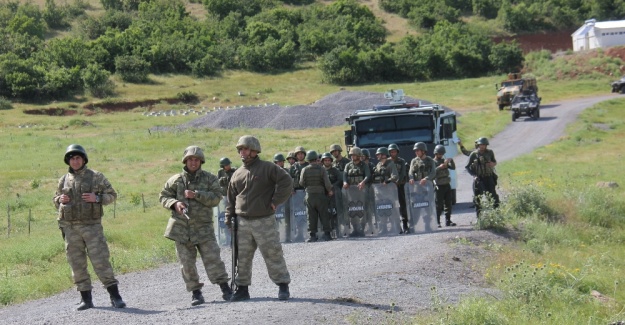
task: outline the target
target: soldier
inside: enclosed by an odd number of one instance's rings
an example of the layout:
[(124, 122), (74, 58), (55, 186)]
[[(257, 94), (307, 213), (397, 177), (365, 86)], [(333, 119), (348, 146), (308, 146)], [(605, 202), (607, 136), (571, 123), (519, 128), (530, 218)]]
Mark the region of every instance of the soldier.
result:
[(288, 173), (284, 172), (280, 167), (272, 163), (261, 160), (257, 155), (262, 151), (258, 138), (248, 135), (240, 137), (236, 147), (244, 164), (233, 175), (228, 191), (228, 205), (226, 211), (226, 221), (230, 228), (234, 216), (238, 225), (238, 273), (234, 281), (238, 287), (231, 301), (241, 301), (250, 299), (248, 287), (251, 283), (252, 261), (257, 248), (261, 251), (271, 280), (279, 286), (278, 300), (287, 300), (290, 295), (289, 289), (290, 275), (287, 269), (276, 223), (275, 212), (276, 207), (288, 199), (292, 190), (292, 181)]
[(345, 166), (351, 161), (348, 158), (341, 156), (342, 148), (339, 144), (332, 144), (330, 147), (330, 154), (334, 157), (333, 166), (337, 168), (340, 171), (344, 171)]
[(369, 168), (371, 174), (372, 174), (375, 167), (375, 166), (370, 160), (370, 153), (368, 149), (361, 149), (362, 155), (362, 159)]
[[(458, 146), (459, 144), (462, 153), (467, 156), (471, 156), (470, 155), (472, 151), (467, 150), (463, 145), (460, 139), (458, 141)], [(474, 144), (475, 144), (475, 149), (477, 149), (478, 148), (477, 139)]]
[(223, 195), (226, 195), (226, 192), (230, 179), (236, 168), (231, 167), (231, 161), (226, 157), (222, 157), (219, 162), (220, 168), (217, 176), (219, 180), (219, 185), (221, 186)]
[(310, 237), (306, 242), (316, 242), (318, 239), (316, 234), (318, 227), (318, 220), (321, 220), (324, 233), (324, 240), (328, 241), (332, 240), (330, 220), (328, 210), (328, 198), (333, 195), (332, 185), (329, 179), (327, 171), (323, 166), (319, 164), (318, 156), (317, 152), (312, 150), (307, 152), (306, 159), (309, 163), (302, 171), (299, 182), (301, 186), (305, 188), (306, 193), (305, 200), (307, 211)]
[(406, 203), (405, 190), (405, 185), (408, 180), (408, 171), (407, 162), (403, 158), (399, 157), (400, 151), (398, 145), (393, 143), (389, 145), (388, 150), (390, 155), (390, 159), (394, 162), (398, 172), (398, 179), (396, 183), (398, 191), (398, 196), (400, 209), (400, 213), (403, 227), (403, 233), (409, 233), (408, 218)]
[(274, 155), (273, 160), (275, 164), (279, 166), (283, 169), (288, 173), (289, 171), (288, 169), (284, 167), (285, 162), (285, 158), (283, 154), (282, 153), (278, 153)]
[(228, 284), (228, 276), (223, 262), (220, 257), (220, 249), (217, 243), (213, 226), (213, 207), (218, 205), (222, 198), (222, 190), (219, 179), (208, 171), (201, 170), (201, 166), (205, 163), (205, 157), (201, 148), (194, 146), (189, 146), (184, 151), (182, 159), (183, 171), (169, 178), (160, 193), (159, 200), (163, 207), (171, 211), (171, 215), (164, 236), (175, 242), (176, 253), (179, 260), (182, 277), (185, 283), (187, 291), (192, 292), (192, 307), (205, 302), (201, 289), (204, 284), (199, 281), (199, 276), (196, 264), (196, 256), (199, 251), (208, 278), (212, 284), (219, 284), (222, 292), (222, 298), (227, 301), (232, 297), (232, 291)]
[[(333, 187), (333, 194), (329, 198), (329, 206), (328, 210), (330, 214), (330, 218), (331, 228), (335, 230), (338, 237), (338, 222), (337, 218), (339, 213), (342, 213), (342, 197), (340, 193), (340, 189), (343, 183), (343, 174), (337, 168), (332, 166), (333, 156), (329, 152), (325, 152), (327, 153), (322, 154), (321, 161), (326, 170), (328, 174), (329, 180)], [(337, 200), (341, 200), (338, 203)]]
[[(349, 153), (352, 160), (345, 167), (343, 174), (343, 188), (347, 189), (351, 186), (356, 185), (360, 191), (367, 191), (367, 185), (371, 178), (371, 174), (367, 165), (361, 160), (362, 152), (360, 148), (356, 147), (352, 147)], [(361, 224), (366, 223), (366, 218), (362, 218), (365, 220), (354, 220), (357, 218), (352, 218), (351, 222), (353, 230), (349, 235), (351, 237), (364, 236), (364, 230)]]
[(432, 183), (436, 176), (436, 168), (434, 160), (426, 154), (427, 152), (427, 148), (426, 144), (422, 142), (419, 142), (414, 145), (413, 149), (416, 156), (411, 162), (408, 176), (410, 184), (413, 185), (417, 181), (421, 186), (426, 185), (428, 181)]
[(76, 310), (85, 310), (94, 307), (92, 296), (92, 286), (87, 267), (87, 255), (91, 261), (94, 271), (109, 294), (112, 306), (116, 308), (124, 308), (126, 305), (119, 293), (118, 286), (110, 261), (110, 254), (103, 231), (101, 220), (103, 213), (103, 205), (107, 205), (116, 201), (117, 193), (103, 174), (97, 171), (87, 168), (88, 158), (86, 151), (81, 145), (71, 144), (67, 149), (63, 160), (69, 167), (69, 172), (60, 178), (53, 201), (58, 211), (58, 222), (65, 244), (66, 257), (72, 270), (72, 277), (81, 295), (81, 301)]
[(296, 161), (295, 156), (296, 155), (292, 152), (288, 152), (286, 159), (289, 163), (289, 167), (293, 166)]
[(472, 152), (465, 168), (473, 176), (474, 202), (477, 216), (480, 217), (481, 207), (481, 195), (488, 193), (494, 201), (494, 207), (497, 208), (500, 202), (499, 197), (496, 191), (497, 179), (494, 168), (497, 164), (493, 150), (487, 149), (489, 142), (487, 138), (481, 137), (476, 141), (478, 145), (478, 149)]
[[(397, 182), (399, 176), (395, 165), (391, 159), (388, 159), (389, 154), (388, 149), (384, 147), (379, 147), (376, 152), (376, 157), (378, 160), (378, 164), (374, 168), (373, 174), (372, 176), (373, 180), (373, 184), (382, 184), (386, 185), (390, 183), (394, 183)], [(388, 231), (389, 217), (379, 217), (380, 227), (380, 233), (387, 233)]]
[(443, 211), (445, 212), (446, 226), (456, 226), (456, 223), (451, 221), (452, 205), (452, 197), (451, 180), (449, 170), (455, 170), (455, 161), (451, 158), (443, 158), (446, 151), (444, 145), (437, 145), (434, 150), (435, 155), (434, 159), (436, 167), (436, 177), (434, 182), (436, 195), (436, 210), (438, 227), (441, 228), (440, 217)]
[(291, 165), (289, 172), (293, 180), (293, 190), (304, 190), (299, 183), (299, 179), (302, 169), (308, 165), (309, 163), (305, 161), (306, 151), (302, 146), (297, 146), (294, 151), (294, 155), (297, 161)]

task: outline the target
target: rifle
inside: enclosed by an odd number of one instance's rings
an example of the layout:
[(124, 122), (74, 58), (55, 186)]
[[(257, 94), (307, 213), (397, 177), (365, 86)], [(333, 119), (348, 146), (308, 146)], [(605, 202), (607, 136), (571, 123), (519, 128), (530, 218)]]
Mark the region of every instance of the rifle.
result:
[(232, 258), (232, 280), (230, 286), (232, 291), (236, 291), (238, 287), (235, 280), (238, 273), (238, 223), (237, 216), (233, 214), (232, 221), (232, 234), (231, 238)]

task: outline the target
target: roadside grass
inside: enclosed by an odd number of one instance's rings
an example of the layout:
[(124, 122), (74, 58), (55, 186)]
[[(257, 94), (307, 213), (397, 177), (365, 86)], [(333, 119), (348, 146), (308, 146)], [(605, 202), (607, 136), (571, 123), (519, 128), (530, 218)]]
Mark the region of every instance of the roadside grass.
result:
[[(623, 159), (621, 140), (625, 135), (625, 98), (618, 98), (597, 105), (581, 113), (579, 120), (567, 128), (567, 135), (558, 141), (514, 160), (500, 164), (498, 170), (507, 195), (499, 212), (505, 219), (508, 232), (519, 239), (516, 244), (507, 246), (486, 273), (486, 279), (502, 293), (496, 297), (471, 297), (413, 321), (422, 324), (606, 324), (625, 320), (625, 297), (624, 282), (625, 252), (622, 248), (625, 241), (625, 199), (622, 181), (623, 173), (617, 162)], [(620, 187), (610, 188), (599, 187), (597, 181), (618, 182)]]

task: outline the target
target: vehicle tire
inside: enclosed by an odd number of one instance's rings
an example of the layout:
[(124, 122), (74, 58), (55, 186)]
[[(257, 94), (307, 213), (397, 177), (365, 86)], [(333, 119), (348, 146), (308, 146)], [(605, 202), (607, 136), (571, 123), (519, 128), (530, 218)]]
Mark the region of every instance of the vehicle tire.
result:
[(532, 118), (533, 120), (537, 120), (539, 117), (539, 112), (537, 108), (536, 111), (535, 109), (532, 113)]
[(540, 118), (540, 108), (537, 108), (537, 112), (536, 110), (537, 114), (537, 118)]
[(512, 119), (513, 123), (515, 120), (516, 122), (517, 116), (516, 112), (513, 112), (512, 115)]
[(504, 109), (505, 105), (501, 104), (498, 105), (500, 111)]
[(621, 85), (620, 92), (621, 94), (625, 94), (625, 85), (623, 85), (622, 87)]

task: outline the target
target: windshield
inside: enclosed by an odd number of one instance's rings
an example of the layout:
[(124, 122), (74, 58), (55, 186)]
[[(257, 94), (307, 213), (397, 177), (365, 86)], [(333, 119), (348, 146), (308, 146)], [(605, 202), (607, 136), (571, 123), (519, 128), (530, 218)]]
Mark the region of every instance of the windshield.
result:
[(399, 145), (409, 143), (422, 142), (431, 143), (433, 140), (433, 132), (432, 117), (425, 115), (402, 115), (398, 116), (393, 116), (377, 117), (356, 122), (356, 133), (357, 141), (356, 145), (362, 147), (375, 147), (386, 146), (391, 143), (395, 143)]
[(506, 81), (502, 82), (502, 87), (517, 86), (522, 86), (523, 82), (523, 80), (517, 80), (513, 81)]
[(530, 100), (529, 96), (515, 96), (513, 100), (513, 103), (517, 103), (530, 101)]

